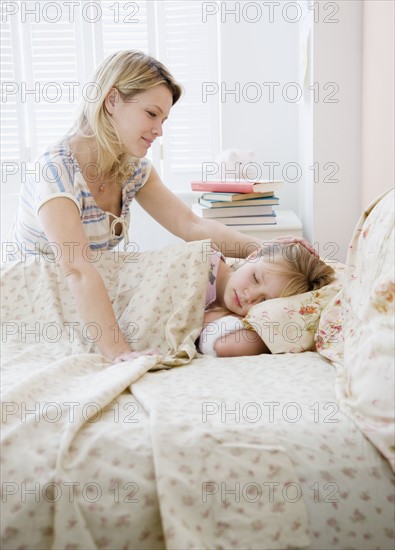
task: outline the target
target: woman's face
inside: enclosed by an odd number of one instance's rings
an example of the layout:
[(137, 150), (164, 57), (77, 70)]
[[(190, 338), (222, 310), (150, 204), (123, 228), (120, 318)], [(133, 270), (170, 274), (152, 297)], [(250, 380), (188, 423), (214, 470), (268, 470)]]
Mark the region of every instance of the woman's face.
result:
[(148, 150), (155, 139), (161, 136), (163, 132), (162, 127), (164, 122), (168, 117), (172, 104), (172, 94), (165, 84), (161, 84), (151, 89), (140, 92), (129, 99), (123, 100), (118, 91), (114, 87), (108, 94), (105, 101), (105, 105), (114, 123), (123, 146), (123, 152), (135, 157), (140, 158), (146, 156)]

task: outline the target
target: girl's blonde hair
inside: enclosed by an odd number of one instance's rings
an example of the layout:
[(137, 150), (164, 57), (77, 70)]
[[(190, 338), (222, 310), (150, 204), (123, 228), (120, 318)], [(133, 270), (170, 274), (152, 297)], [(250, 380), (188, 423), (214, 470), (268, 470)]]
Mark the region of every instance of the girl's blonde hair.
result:
[(335, 274), (334, 269), (319, 258), (311, 253), (302, 245), (298, 243), (283, 244), (277, 243), (267, 243), (259, 252), (257, 257), (263, 257), (267, 263), (275, 265), (274, 273), (285, 276), (289, 279), (282, 291), (280, 297), (285, 297), (303, 293), (310, 291), (317, 290), (333, 281)]
[(96, 138), (98, 154), (98, 164), (101, 174), (109, 174), (122, 182), (130, 175), (133, 166), (137, 167), (139, 162), (122, 152), (122, 144), (112, 120), (105, 106), (105, 98), (112, 88), (116, 88), (124, 101), (130, 99), (137, 93), (154, 88), (160, 84), (165, 84), (172, 93), (173, 105), (178, 101), (182, 93), (182, 89), (162, 63), (138, 50), (129, 50), (117, 52), (105, 59), (97, 69), (87, 88), (94, 87), (95, 100), (84, 100), (81, 105), (78, 117), (70, 133), (75, 134), (88, 138)]
[[(237, 270), (248, 262), (258, 261), (262, 257), (267, 263), (266, 270), (271, 271), (277, 275), (283, 275), (289, 279), (283, 288), (279, 298), (291, 296), (319, 289), (324, 286), (330, 284), (333, 280), (335, 276), (335, 270), (324, 262), (318, 257), (309, 252), (304, 246), (298, 243), (283, 244), (272, 242), (263, 246), (256, 255), (249, 259), (238, 261), (231, 265), (232, 270)], [(222, 311), (225, 316), (230, 313), (227, 309), (221, 306), (210, 308), (211, 311)], [(270, 262), (273, 266), (273, 269), (270, 268)]]

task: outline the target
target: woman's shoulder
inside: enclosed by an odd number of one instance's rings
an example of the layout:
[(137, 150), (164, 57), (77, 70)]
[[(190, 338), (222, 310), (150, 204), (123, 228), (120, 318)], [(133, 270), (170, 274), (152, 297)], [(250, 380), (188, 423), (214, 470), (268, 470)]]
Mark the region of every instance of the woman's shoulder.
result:
[(148, 158), (144, 157), (140, 159), (131, 157), (128, 161), (128, 176), (125, 181), (123, 185), (127, 192), (132, 192), (133, 196), (147, 181), (151, 172), (152, 164)]
[(63, 138), (47, 147), (34, 161), (35, 170), (30, 172), (26, 180), (26, 185), (31, 189), (35, 189), (35, 193), (40, 196), (43, 194), (64, 193), (75, 194), (77, 189), (79, 193), (86, 190), (86, 186), (82, 176), (77, 162), (73, 155), (68, 143), (68, 138)]
[(127, 169), (129, 176), (128, 180), (138, 179), (147, 173), (151, 171), (151, 167), (152, 165), (150, 160), (146, 157), (140, 158), (128, 157), (130, 158), (126, 161)]
[(40, 150), (36, 158), (37, 161), (45, 158), (58, 156), (67, 154), (67, 139), (63, 138), (56, 141), (49, 143), (44, 149)]
[(67, 138), (63, 138), (49, 145), (42, 151), (36, 159), (35, 162), (41, 165), (49, 165), (52, 172), (55, 170), (62, 169), (62, 167), (66, 167), (69, 171), (77, 168), (76, 163), (69, 146)]

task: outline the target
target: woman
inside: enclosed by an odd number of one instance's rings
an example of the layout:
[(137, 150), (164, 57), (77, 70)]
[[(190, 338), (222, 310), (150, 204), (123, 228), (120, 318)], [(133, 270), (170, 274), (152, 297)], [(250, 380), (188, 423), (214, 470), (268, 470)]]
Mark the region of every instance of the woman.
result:
[[(107, 290), (92, 260), (96, 250), (111, 249), (127, 236), (129, 224), (129, 206), (133, 197), (156, 220), (165, 228), (185, 241), (213, 238), (225, 255), (233, 251), (236, 241), (247, 255), (250, 251), (252, 243), (258, 247), (260, 243), (215, 221), (200, 219), (162, 183), (156, 171), (145, 156), (154, 141), (163, 134), (163, 123), (168, 118), (171, 108), (180, 98), (181, 88), (161, 63), (139, 51), (121, 51), (107, 58), (97, 70), (93, 80), (97, 94), (95, 99), (85, 98), (77, 121), (67, 136), (44, 153), (38, 160), (40, 167), (39, 181), (32, 177), (26, 181), (21, 191), (20, 203), (11, 238), (20, 250), (35, 254), (54, 254), (67, 278), (84, 322), (100, 325), (101, 335), (98, 346), (102, 354), (112, 361), (122, 361), (136, 356), (118, 326)], [(307, 248), (309, 243), (301, 241)]]

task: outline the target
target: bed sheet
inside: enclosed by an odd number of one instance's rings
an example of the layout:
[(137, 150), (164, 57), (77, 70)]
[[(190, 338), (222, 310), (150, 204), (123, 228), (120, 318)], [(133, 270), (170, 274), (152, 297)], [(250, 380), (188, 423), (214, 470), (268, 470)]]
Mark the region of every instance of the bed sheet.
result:
[[(47, 258), (31, 257), (2, 266), (2, 421), (1, 440), (3, 447), (1, 467), (3, 487), (2, 542), (5, 548), (84, 548), (128, 547), (161, 548), (163, 544), (156, 508), (155, 480), (147, 469), (150, 461), (139, 460), (139, 450), (134, 448), (132, 424), (117, 421), (111, 428), (113, 410), (103, 413), (108, 407), (119, 407), (118, 398), (132, 382), (149, 370), (184, 364), (197, 354), (193, 343), (201, 330), (209, 264), (201, 261), (206, 245), (210, 247), (210, 241), (169, 247), (157, 254), (143, 253), (136, 256), (116, 252), (103, 254), (96, 265), (110, 291), (117, 317), (137, 350), (157, 347), (162, 354), (144, 357), (114, 366), (98, 352), (94, 338), (80, 318), (75, 302), (59, 266)], [(139, 512), (129, 512), (137, 489), (141, 496)], [(106, 430), (120, 438), (120, 447), (109, 436)], [(135, 517), (132, 538), (128, 516)], [(145, 436), (146, 454), (151, 447)], [(151, 534), (150, 523), (157, 525)], [(122, 488), (115, 485), (122, 478)], [(128, 411), (121, 408), (121, 412), (125, 417)], [(135, 455), (136, 467), (131, 469)]]
[[(315, 353), (224, 359), (201, 357), (180, 368), (147, 372), (146, 358), (121, 366), (101, 368), (97, 355), (84, 356), (84, 366), (68, 361), (52, 365), (52, 378), (65, 380), (62, 369), (66, 368), (70, 384), (59, 384), (57, 394), (44, 395), (32, 415), (34, 399), (25, 401), (26, 421), (21, 423), (24, 403), (16, 398), (5, 400), (18, 406), (18, 411), (7, 408), (7, 431), (2, 433), (4, 450), (2, 462), (3, 496), (3, 548), (100, 548), (151, 549), (212, 548), (264, 548), (355, 549), (392, 548), (393, 536), (393, 475), (387, 463), (353, 423), (337, 407), (333, 389), (334, 371), (330, 363)], [(26, 389), (33, 379), (25, 372)], [(55, 404), (63, 404), (60, 418), (53, 422), (60, 412)], [(9, 455), (9, 446), (13, 446), (19, 451)], [(132, 393), (124, 391), (130, 384)]]
[(393, 549), (394, 530), (393, 525), (394, 478), (388, 463), (351, 420), (338, 407), (334, 388), (335, 370), (331, 363), (313, 351), (307, 353), (221, 359), (202, 356), (181, 369), (149, 373), (132, 384), (131, 390), (149, 415), (160, 508), (167, 548), (269, 549), (286, 548), (333, 549)]
[[(113, 366), (84, 338), (76, 311), (57, 266), (49, 264), (8, 267), (2, 283), (6, 296), (3, 321), (2, 394), (2, 547), (9, 549), (81, 549), (242, 548), (392, 548), (392, 472), (379, 453), (348, 418), (336, 409), (333, 365), (315, 353), (224, 359), (196, 357), (193, 342), (201, 327), (208, 266), (201, 263), (201, 247), (186, 245), (188, 262), (171, 250), (165, 260), (171, 275), (154, 285), (159, 259), (145, 254), (132, 275), (127, 264), (121, 275), (106, 255), (100, 268), (117, 301), (117, 315), (127, 322), (141, 322), (145, 335), (138, 344), (157, 343), (169, 355), (145, 357)], [(133, 297), (140, 294), (137, 281), (149, 284), (147, 309), (136, 306)], [(55, 332), (69, 322), (69, 331)], [(193, 298), (192, 305), (185, 309), (185, 300)], [(170, 364), (183, 366), (166, 370)], [(78, 325), (71, 339), (73, 323)]]

